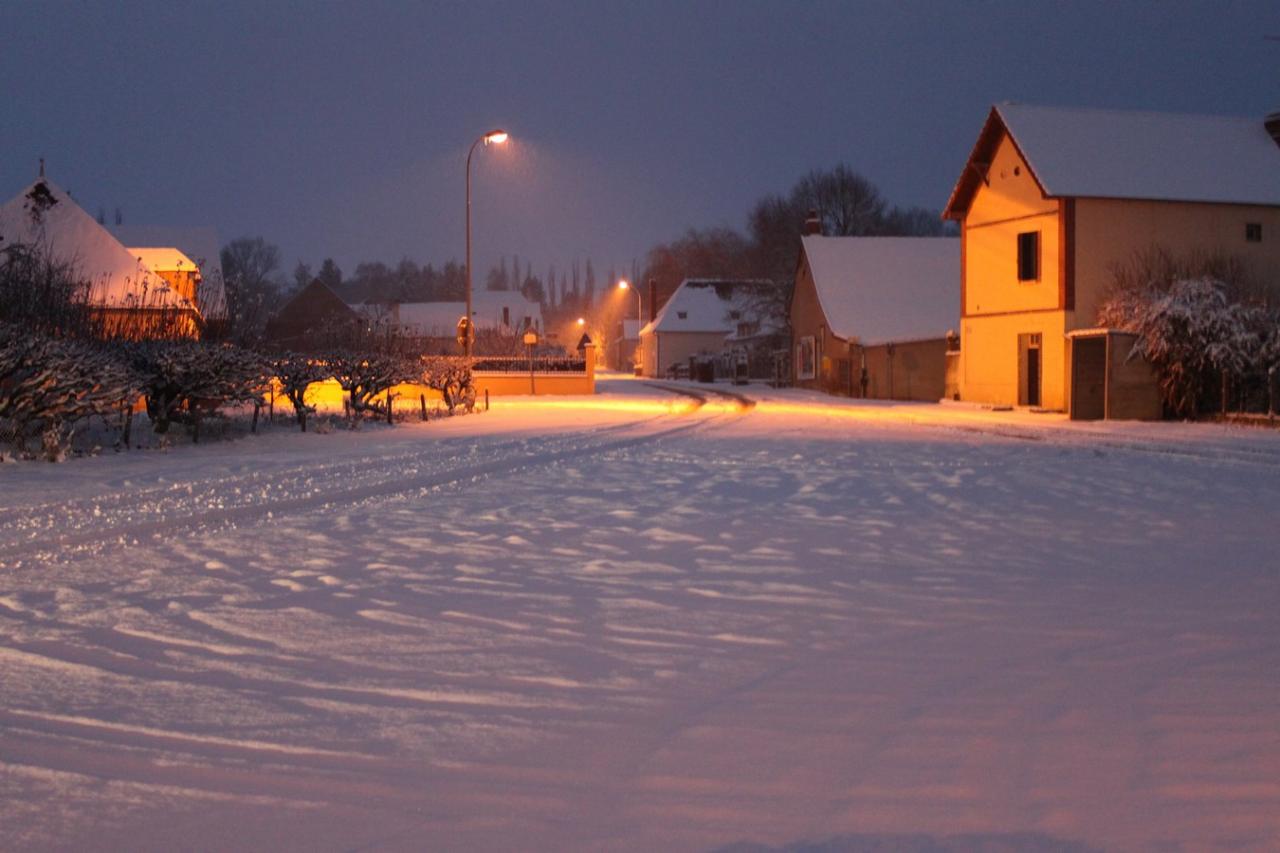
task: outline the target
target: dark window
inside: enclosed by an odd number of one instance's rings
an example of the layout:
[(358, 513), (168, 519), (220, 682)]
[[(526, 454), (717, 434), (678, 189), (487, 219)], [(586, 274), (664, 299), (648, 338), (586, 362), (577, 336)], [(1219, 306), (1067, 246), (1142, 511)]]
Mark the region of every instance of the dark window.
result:
[(502, 311), (503, 319), (503, 326), (510, 326), (510, 322), (509, 307), (504, 306)]
[(687, 312), (683, 311), (677, 311), (677, 318), (682, 320), (687, 319)]
[(1262, 238), (1262, 227), (1261, 223), (1246, 223), (1245, 230), (1246, 241), (1251, 242), (1261, 242)]
[(1036, 281), (1039, 277), (1039, 253), (1040, 233), (1036, 231), (1019, 233), (1017, 239), (1017, 246), (1018, 256), (1017, 261), (1018, 281)]

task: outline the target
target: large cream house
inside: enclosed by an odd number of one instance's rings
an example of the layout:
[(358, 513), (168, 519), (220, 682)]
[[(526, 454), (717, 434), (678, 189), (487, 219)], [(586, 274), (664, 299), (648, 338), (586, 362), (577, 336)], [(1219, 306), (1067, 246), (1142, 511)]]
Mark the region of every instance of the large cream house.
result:
[(1136, 381), (1114, 334), (1095, 328), (1098, 308), (1112, 280), (1113, 270), (1147, 249), (1162, 248), (1174, 254), (1197, 252), (1230, 254), (1261, 277), (1280, 278), (1280, 122), (1241, 118), (1000, 104), (992, 109), (943, 214), (962, 225), (960, 398), (979, 402), (1069, 410), (1077, 417), (1159, 417), (1159, 400), (1149, 382)]

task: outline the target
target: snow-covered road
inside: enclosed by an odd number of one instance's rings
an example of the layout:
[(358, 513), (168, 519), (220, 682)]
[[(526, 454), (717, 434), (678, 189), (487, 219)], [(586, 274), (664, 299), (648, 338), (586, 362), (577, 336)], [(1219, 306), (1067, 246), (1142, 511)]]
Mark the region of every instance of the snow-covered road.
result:
[(1280, 443), (1275, 432), (1180, 425), (1073, 425), (1051, 418), (940, 406), (882, 406), (758, 388), (754, 410), (701, 391), (707, 402), (618, 379), (597, 400), (503, 400), (482, 416), (332, 435), (273, 433), (242, 441), (45, 465), (0, 465), (0, 821), (7, 848), (412, 850), (711, 849), (744, 840), (768, 845), (839, 837), (847, 849), (1143, 849), (1280, 848)]

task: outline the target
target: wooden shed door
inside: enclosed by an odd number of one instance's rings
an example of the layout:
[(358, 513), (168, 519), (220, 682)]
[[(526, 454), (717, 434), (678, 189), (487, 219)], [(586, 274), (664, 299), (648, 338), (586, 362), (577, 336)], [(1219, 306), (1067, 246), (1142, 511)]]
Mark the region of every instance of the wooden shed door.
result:
[(1070, 418), (1076, 420), (1099, 420), (1105, 417), (1105, 399), (1107, 351), (1107, 342), (1104, 336), (1082, 338), (1078, 337), (1071, 340), (1071, 385)]

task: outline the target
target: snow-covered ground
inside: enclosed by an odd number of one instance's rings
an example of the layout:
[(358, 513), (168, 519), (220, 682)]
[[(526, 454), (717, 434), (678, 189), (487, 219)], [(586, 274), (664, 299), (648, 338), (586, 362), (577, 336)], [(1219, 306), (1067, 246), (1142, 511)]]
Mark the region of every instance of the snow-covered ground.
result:
[(324, 435), (274, 431), (236, 441), (46, 464), (0, 464), (0, 825), (5, 849), (696, 850), (836, 839), (828, 849), (1277, 849), (1280, 845), (1280, 441), (1277, 431), (1174, 424), (1068, 424), (1059, 417), (946, 406), (867, 404), (752, 386), (753, 409), (691, 385), (707, 402), (618, 378), (593, 399), (500, 399), (485, 415)]

